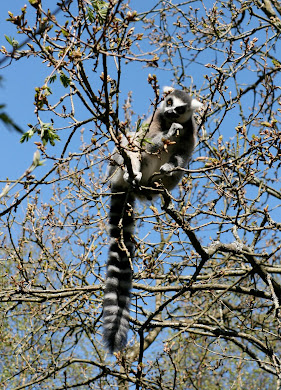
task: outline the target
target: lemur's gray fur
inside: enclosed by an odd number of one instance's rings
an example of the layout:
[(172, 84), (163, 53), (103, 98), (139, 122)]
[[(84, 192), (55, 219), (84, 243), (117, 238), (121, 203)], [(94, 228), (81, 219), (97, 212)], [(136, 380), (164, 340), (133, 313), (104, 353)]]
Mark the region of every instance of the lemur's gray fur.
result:
[(104, 340), (110, 352), (118, 351), (126, 345), (129, 322), (129, 315), (130, 293), (132, 282), (132, 274), (131, 261), (134, 250), (133, 236), (134, 230), (134, 219), (133, 215), (135, 198), (139, 195), (134, 190), (134, 185), (149, 187), (155, 187), (156, 181), (160, 182), (167, 190), (171, 190), (176, 186), (183, 175), (183, 171), (176, 168), (185, 168), (193, 152), (197, 138), (197, 130), (193, 115), (194, 111), (203, 105), (196, 100), (192, 99), (186, 92), (165, 87), (164, 92), (170, 92), (164, 99), (152, 118), (137, 133), (129, 133), (128, 137), (123, 137), (122, 143), (131, 162), (133, 175), (131, 178), (124, 164), (123, 158), (116, 150), (113, 156), (114, 163), (109, 167), (112, 195), (109, 215), (110, 233), (110, 244), (103, 308), (104, 332)]

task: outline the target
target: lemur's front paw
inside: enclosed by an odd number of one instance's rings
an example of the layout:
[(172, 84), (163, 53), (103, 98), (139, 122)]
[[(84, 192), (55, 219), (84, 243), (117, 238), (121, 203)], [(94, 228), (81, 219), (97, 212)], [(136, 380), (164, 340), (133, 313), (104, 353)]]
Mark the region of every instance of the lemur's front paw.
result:
[(140, 182), (141, 178), (142, 178), (142, 174), (141, 172), (137, 172), (134, 176), (134, 179), (130, 179), (132, 178), (130, 177), (128, 172), (125, 172), (123, 176), (124, 181), (131, 184), (135, 185)]
[(135, 174), (134, 181), (135, 183), (139, 183), (140, 182), (142, 177), (142, 173), (141, 172), (137, 172), (139, 173)]
[(179, 136), (180, 132), (183, 130), (183, 126), (179, 123), (173, 123), (170, 129), (169, 128), (168, 136), (170, 137)]
[(163, 164), (160, 168), (160, 173), (163, 175), (167, 176), (171, 176), (173, 172), (172, 171), (173, 167), (168, 163)]

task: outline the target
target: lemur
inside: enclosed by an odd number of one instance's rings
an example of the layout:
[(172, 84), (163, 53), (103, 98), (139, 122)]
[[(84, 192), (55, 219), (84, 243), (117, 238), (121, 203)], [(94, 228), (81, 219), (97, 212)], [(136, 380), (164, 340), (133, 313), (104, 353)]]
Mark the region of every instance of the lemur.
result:
[[(191, 97), (183, 91), (165, 87), (164, 91), (167, 95), (160, 104), (151, 119), (136, 132), (123, 137), (122, 146), (130, 160), (133, 175), (129, 173), (123, 158), (116, 148), (113, 154), (113, 160), (108, 171), (111, 183), (112, 194), (109, 215), (109, 225), (110, 245), (105, 286), (103, 308), (103, 316), (104, 340), (111, 353), (118, 351), (126, 345), (129, 326), (130, 291), (132, 286), (132, 261), (134, 250), (133, 236), (134, 232), (134, 205), (138, 192), (133, 188), (150, 187), (156, 187), (156, 182), (161, 183), (169, 192), (177, 185), (185, 172), (176, 168), (185, 168), (192, 155), (197, 139), (197, 128), (193, 116), (194, 111), (201, 107), (202, 103)], [(154, 192), (152, 192), (150, 199), (154, 196)]]

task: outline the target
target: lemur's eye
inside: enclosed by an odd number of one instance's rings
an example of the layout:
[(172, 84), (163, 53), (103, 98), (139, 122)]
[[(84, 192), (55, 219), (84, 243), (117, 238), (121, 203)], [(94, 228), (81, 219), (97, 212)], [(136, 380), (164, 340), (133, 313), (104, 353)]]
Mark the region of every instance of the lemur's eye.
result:
[(185, 111), (185, 107), (181, 106), (176, 108), (176, 112), (179, 114), (183, 114)]
[(167, 106), (172, 106), (173, 103), (171, 98), (169, 98), (166, 102)]

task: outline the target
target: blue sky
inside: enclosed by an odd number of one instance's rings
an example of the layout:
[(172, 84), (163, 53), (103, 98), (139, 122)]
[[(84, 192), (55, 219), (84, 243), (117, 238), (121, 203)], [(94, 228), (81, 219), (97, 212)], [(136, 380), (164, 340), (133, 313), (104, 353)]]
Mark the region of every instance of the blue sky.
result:
[[(0, 74), (3, 78), (0, 90), (0, 104), (6, 104), (6, 111), (13, 120), (23, 129), (27, 131), (27, 123), (31, 123), (35, 120), (33, 100), (34, 98), (34, 86), (41, 85), (46, 73), (46, 68), (36, 61), (23, 59), (19, 61), (14, 61), (11, 65), (1, 69)], [(31, 142), (23, 144), (19, 143), (20, 135), (14, 131), (9, 131), (0, 123), (0, 135), (1, 139), (0, 148), (0, 162), (1, 166), (0, 175), (0, 179), (14, 179), (22, 174), (32, 161), (33, 154), (37, 147)], [(9, 50), (10, 46), (3, 35), (12, 36), (20, 42), (25, 38), (21, 35), (16, 34), (15, 28), (11, 23), (6, 21), (8, 15), (8, 11), (14, 12), (15, 14), (19, 13), (20, 9), (25, 3), (21, 0), (15, 0), (12, 2), (2, 2), (0, 10), (0, 46), (4, 45)], [(2, 67), (9, 64), (9, 60), (2, 64)], [(2, 60), (3, 56), (1, 53), (0, 57)]]

